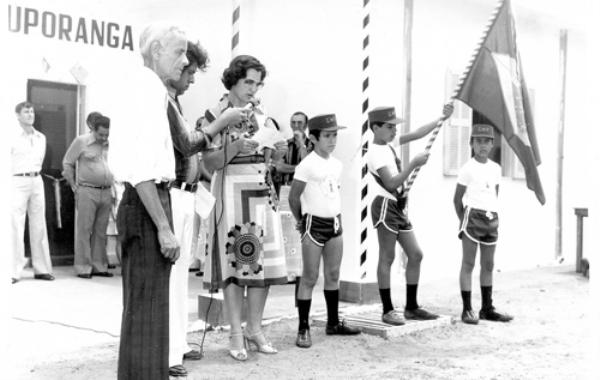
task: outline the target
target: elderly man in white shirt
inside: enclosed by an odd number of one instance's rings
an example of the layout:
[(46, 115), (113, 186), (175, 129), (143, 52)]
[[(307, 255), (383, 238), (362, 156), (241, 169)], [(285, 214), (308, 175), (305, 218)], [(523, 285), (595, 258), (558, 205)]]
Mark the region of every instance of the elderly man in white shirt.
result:
[(48, 280), (54, 280), (50, 257), (45, 214), (45, 205), (44, 186), (40, 173), (46, 150), (46, 137), (33, 127), (35, 116), (33, 104), (26, 102), (22, 102), (16, 105), (15, 111), (20, 126), (12, 130), (10, 143), (12, 176), (12, 250), (12, 284), (16, 283), (20, 278), (22, 270), (26, 262), (24, 254), (24, 234), (25, 218), (27, 214), (29, 221), (29, 232), (32, 262), (35, 279)]
[[(122, 252), (123, 298), (124, 305), (122, 319), (118, 372), (118, 379), (161, 379), (169, 378), (169, 282), (171, 266), (179, 257), (179, 244), (173, 232), (171, 201), (169, 191), (170, 184), (175, 178), (175, 156), (167, 113), (168, 96), (166, 87), (169, 80), (178, 80), (188, 62), (186, 57), (187, 41), (184, 33), (176, 27), (162, 24), (155, 24), (144, 29), (140, 36), (140, 49), (145, 67), (130, 74), (127, 85), (127, 98), (121, 103), (124, 109), (115, 113), (111, 135), (111, 150), (108, 156), (109, 165), (116, 181), (125, 182), (125, 190), (118, 210), (117, 223)], [(241, 119), (245, 111), (237, 110), (228, 114), (233, 120), (222, 118), (200, 131), (194, 132), (205, 136), (193, 136), (198, 144), (208, 145), (211, 138), (232, 121)]]

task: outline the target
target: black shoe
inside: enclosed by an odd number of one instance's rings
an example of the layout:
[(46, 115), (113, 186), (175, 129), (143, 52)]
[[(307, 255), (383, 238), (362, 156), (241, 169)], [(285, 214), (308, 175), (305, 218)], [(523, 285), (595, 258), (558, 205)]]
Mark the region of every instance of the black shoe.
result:
[(310, 331), (309, 329), (299, 329), (296, 341), (296, 346), (297, 346), (301, 348), (308, 348), (312, 346), (312, 342), (311, 338)]
[(491, 307), (487, 309), (481, 309), (479, 313), (479, 318), (483, 320), (495, 321), (500, 322), (508, 322), (512, 320), (513, 318), (514, 317), (508, 314), (497, 312), (494, 307)]
[(14, 284), (18, 282), (19, 280), (16, 278), (12, 278), (12, 284)]
[(191, 272), (196, 272), (200, 271), (200, 268), (189, 268), (188, 271)]
[(478, 324), (479, 320), (479, 319), (473, 310), (463, 310), (461, 317), (462, 322), (466, 324)]
[(93, 272), (92, 271), (91, 276), (106, 277), (113, 277), (114, 275), (112, 273), (108, 272)]
[(77, 277), (84, 279), (91, 279), (92, 277), (92, 275), (88, 273), (86, 274), (77, 274)]
[(50, 281), (52, 281), (56, 278), (53, 275), (46, 273), (42, 274), (34, 274), (34, 279)]
[(410, 310), (405, 308), (404, 312), (404, 316), (406, 319), (417, 320), (434, 320), (440, 317), (438, 315), (430, 312), (424, 309), (419, 307), (420, 308)]
[(108, 264), (107, 267), (109, 269), (115, 269), (116, 267), (116, 265), (114, 264)]
[(202, 271), (198, 271), (195, 275), (195, 276), (202, 277), (204, 276), (204, 272)]
[(346, 323), (343, 319), (339, 321), (337, 325), (331, 326), (328, 323), (326, 326), (326, 334), (329, 335), (353, 335), (360, 334), (360, 330), (358, 328), (349, 326)]
[(189, 374), (188, 373), (186, 369), (183, 365), (174, 365), (176, 366), (171, 366), (169, 369), (169, 376), (178, 377), (185, 377)]
[(183, 359), (186, 360), (199, 360), (203, 358), (203, 354), (199, 351), (195, 350), (191, 350), (185, 353), (184, 352)]

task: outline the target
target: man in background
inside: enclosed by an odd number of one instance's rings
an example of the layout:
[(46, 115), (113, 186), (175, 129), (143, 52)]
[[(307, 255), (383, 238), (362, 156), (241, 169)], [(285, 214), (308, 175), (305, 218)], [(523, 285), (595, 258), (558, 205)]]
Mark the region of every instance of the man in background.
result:
[(75, 240), (75, 253), (74, 264), (76, 275), (81, 278), (89, 279), (93, 276), (112, 277), (112, 273), (108, 272), (107, 241), (106, 233), (113, 202), (113, 177), (107, 162), (110, 119), (96, 112), (90, 114), (87, 119), (91, 125), (90, 133), (76, 137), (68, 149), (63, 160), (63, 176), (69, 184), (75, 195), (76, 203)]
[(45, 215), (45, 204), (44, 185), (40, 174), (44, 157), (46, 152), (46, 137), (33, 127), (35, 116), (33, 104), (26, 102), (21, 102), (14, 107), (19, 126), (11, 128), (10, 139), (12, 179), (11, 215), (12, 219), (12, 284), (16, 283), (20, 278), (22, 270), (26, 262), (24, 248), (24, 238), (25, 218), (27, 215), (29, 222), (29, 233), (32, 263), (34, 272), (34, 279), (54, 281), (50, 256)]

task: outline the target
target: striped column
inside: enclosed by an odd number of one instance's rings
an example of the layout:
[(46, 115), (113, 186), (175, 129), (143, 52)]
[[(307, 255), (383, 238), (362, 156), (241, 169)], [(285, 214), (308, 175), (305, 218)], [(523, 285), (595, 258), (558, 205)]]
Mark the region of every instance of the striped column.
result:
[(362, 48), (363, 52), (362, 71), (363, 76), (362, 87), (362, 115), (363, 121), (361, 133), (361, 180), (360, 227), (361, 231), (360, 236), (360, 278), (365, 280), (367, 272), (366, 263), (367, 265), (367, 255), (368, 243), (367, 239), (368, 219), (368, 210), (369, 206), (367, 198), (368, 190), (368, 173), (366, 155), (368, 148), (368, 137), (367, 132), (369, 129), (368, 121), (369, 99), (368, 95), (369, 83), (369, 77), (368, 73), (369, 63), (369, 34), (370, 12), (370, 0), (363, 0), (363, 18), (362, 27), (363, 33)]
[(240, 37), (239, 33), (240, 11), (240, 0), (233, 0), (232, 23), (232, 33), (231, 46), (232, 58), (235, 58), (239, 53), (239, 41)]

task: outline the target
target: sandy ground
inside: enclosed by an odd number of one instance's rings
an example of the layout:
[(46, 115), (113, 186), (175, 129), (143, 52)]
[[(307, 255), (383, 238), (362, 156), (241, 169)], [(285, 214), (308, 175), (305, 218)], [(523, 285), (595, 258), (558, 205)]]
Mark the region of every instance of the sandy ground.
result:
[[(289, 317), (267, 325), (265, 331), (280, 352), (276, 355), (267, 355), (251, 352), (248, 362), (237, 362), (227, 356), (228, 331), (209, 331), (204, 342), (205, 358), (199, 361), (186, 363), (190, 379), (224, 379), (233, 378), (256, 379), (340, 379), (344, 378), (385, 379), (592, 379), (587, 358), (590, 340), (589, 281), (573, 272), (572, 267), (563, 266), (497, 274), (494, 301), (499, 309), (509, 311), (516, 319), (508, 324), (482, 322), (476, 326), (468, 326), (456, 320), (461, 307), (456, 279), (448, 279), (420, 286), (421, 303), (434, 311), (455, 317), (452, 324), (421, 331), (387, 340), (363, 334), (357, 337), (328, 337), (320, 327), (312, 327), (313, 347), (309, 349), (296, 349), (294, 342), (297, 323), (291, 307)], [(71, 328), (61, 334), (61, 342), (29, 341), (29, 351), (18, 354), (23, 345), (14, 345), (16, 374), (15, 379), (116, 379), (118, 338), (106, 331), (91, 332)], [(15, 329), (27, 329), (28, 335), (35, 336), (48, 328), (61, 328), (48, 323), (34, 323), (13, 318), (10, 322)], [(36, 356), (36, 346), (55, 345), (52, 353)], [(193, 332), (188, 335), (189, 342), (200, 343), (203, 332)], [(76, 350), (70, 349), (76, 341), (81, 346), (82, 339), (87, 342)], [(474, 294), (473, 305), (479, 305), (479, 291)], [(315, 290), (315, 297), (322, 297), (321, 293)], [(394, 290), (400, 299), (402, 291)]]

